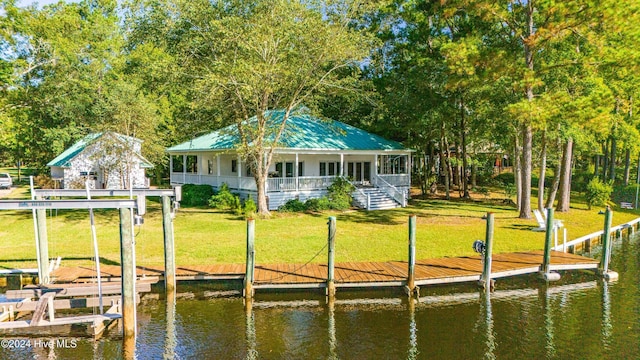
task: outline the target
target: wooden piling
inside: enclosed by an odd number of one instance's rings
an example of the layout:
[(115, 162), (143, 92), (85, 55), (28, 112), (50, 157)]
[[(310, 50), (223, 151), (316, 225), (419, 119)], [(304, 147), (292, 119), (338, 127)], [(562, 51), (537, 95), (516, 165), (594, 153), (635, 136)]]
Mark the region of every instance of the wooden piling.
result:
[(543, 258), (543, 262), (541, 266), (541, 277), (546, 281), (556, 281), (560, 279), (559, 273), (555, 273), (550, 271), (552, 240), (554, 230), (554, 213), (553, 208), (548, 208), (547, 211), (546, 227), (545, 240), (545, 244)]
[(328, 220), (328, 260), (327, 283), (327, 297), (332, 298), (335, 296), (336, 290), (334, 274), (335, 268), (335, 246), (336, 224), (336, 218), (332, 215)]
[(493, 280), (491, 279), (492, 263), (492, 253), (494, 226), (494, 220), (495, 216), (494, 213), (489, 212), (486, 216), (485, 250), (483, 256), (483, 272), (481, 277), (480, 284), (483, 288), (489, 291), (493, 289)]
[(162, 203), (163, 224), (164, 244), (164, 270), (165, 290), (167, 294), (175, 293), (176, 285), (175, 271), (176, 273), (175, 256), (174, 233), (170, 197), (168, 196), (162, 196)]
[(610, 232), (612, 220), (612, 213), (611, 209), (608, 205), (605, 214), (605, 218), (603, 235), (602, 250), (602, 257), (599, 266), (599, 272), (606, 280), (611, 281), (618, 279), (618, 274), (614, 272), (609, 270), (609, 266), (611, 253), (611, 236)]
[(606, 208), (605, 215), (603, 236), (602, 247), (602, 255), (599, 266), (601, 272), (605, 274), (608, 270), (609, 265), (610, 247), (610, 231), (612, 220), (612, 213), (610, 207)]
[(132, 209), (128, 208), (120, 208), (120, 239), (122, 284), (121, 282), (122, 300), (123, 346), (125, 358), (129, 358), (133, 354), (131, 347), (135, 349), (136, 327), (136, 293), (134, 261), (134, 237), (132, 219)]
[(38, 256), (37, 263), (38, 261), (39, 284), (49, 284), (49, 266), (48, 243), (48, 239), (46, 221), (46, 209), (35, 209), (36, 214), (37, 228), (38, 250), (37, 254)]
[(244, 296), (249, 299), (253, 298), (253, 284), (254, 280), (255, 258), (254, 242), (255, 234), (255, 220), (250, 217), (247, 221), (247, 239), (246, 262), (246, 269), (244, 283)]
[(409, 245), (408, 248), (408, 269), (407, 288), (407, 292), (410, 296), (416, 292), (417, 288), (415, 284), (415, 280), (416, 244), (416, 222), (417, 218), (416, 215), (412, 215), (409, 217), (408, 230)]

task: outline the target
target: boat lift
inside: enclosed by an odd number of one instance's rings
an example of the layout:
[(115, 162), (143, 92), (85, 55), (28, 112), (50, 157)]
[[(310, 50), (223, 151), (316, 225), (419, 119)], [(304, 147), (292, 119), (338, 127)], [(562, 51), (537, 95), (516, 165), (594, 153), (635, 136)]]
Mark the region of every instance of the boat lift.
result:
[(48, 283), (48, 246), (46, 234), (46, 210), (51, 209), (119, 209), (120, 215), (120, 239), (122, 279), (121, 285), (123, 330), (124, 339), (135, 339), (136, 311), (136, 281), (134, 249), (135, 245), (133, 226), (133, 210), (136, 209), (139, 216), (144, 215), (146, 210), (145, 199), (142, 195), (135, 200), (127, 199), (114, 199), (88, 200), (84, 199), (68, 200), (0, 200), (0, 210), (35, 210), (37, 226), (38, 270), (44, 274), (39, 283)]

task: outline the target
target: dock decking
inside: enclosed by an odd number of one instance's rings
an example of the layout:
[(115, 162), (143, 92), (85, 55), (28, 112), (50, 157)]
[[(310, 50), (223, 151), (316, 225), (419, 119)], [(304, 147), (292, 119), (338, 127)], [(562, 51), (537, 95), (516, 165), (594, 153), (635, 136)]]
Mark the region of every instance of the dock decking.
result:
[[(388, 262), (351, 262), (335, 263), (335, 279), (336, 287), (392, 287), (405, 285), (408, 271), (408, 263), (401, 261)], [(258, 264), (255, 267), (254, 289), (299, 288), (322, 288), (326, 286), (327, 264)], [(480, 256), (417, 260), (415, 270), (415, 279), (418, 286), (463, 282), (477, 281), (482, 273), (483, 266)], [(495, 254), (492, 261), (492, 278), (497, 278), (538, 272), (542, 263), (543, 251), (538, 251)], [(245, 264), (221, 264), (219, 265), (187, 266), (176, 266), (176, 280), (244, 280)], [(596, 269), (598, 265), (597, 260), (577, 255), (552, 251), (550, 270), (565, 270)], [(62, 267), (54, 271), (51, 275), (56, 282), (86, 282), (95, 280), (96, 274), (92, 267)], [(120, 281), (120, 267), (113, 265), (101, 265), (102, 281)], [(138, 267), (137, 272), (139, 277), (163, 279), (163, 267)]]

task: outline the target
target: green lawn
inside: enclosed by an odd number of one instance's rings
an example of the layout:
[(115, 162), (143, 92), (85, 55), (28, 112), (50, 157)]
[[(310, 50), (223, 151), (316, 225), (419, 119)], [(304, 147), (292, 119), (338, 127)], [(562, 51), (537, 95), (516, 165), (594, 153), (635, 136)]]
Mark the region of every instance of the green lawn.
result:
[[(326, 262), (327, 217), (337, 216), (336, 262), (362, 261), (407, 260), (407, 219), (410, 214), (417, 214), (417, 259), (474, 254), (471, 247), (474, 239), (484, 239), (485, 221), (480, 218), (490, 211), (496, 214), (495, 232), (493, 249), (495, 253), (543, 249), (544, 233), (530, 231), (538, 225), (535, 220), (519, 220), (515, 208), (490, 203), (435, 200), (414, 200), (411, 206), (401, 209), (381, 211), (369, 211), (330, 212), (319, 214), (280, 214), (276, 212), (270, 220), (256, 220), (256, 263), (294, 262)], [(180, 209), (175, 220), (177, 266), (222, 263), (245, 263), (246, 221), (237, 216), (208, 209), (193, 209)], [(54, 211), (48, 211), (47, 227), (49, 235), (50, 257), (62, 256), (64, 265), (91, 264), (92, 244), (87, 211)], [(30, 211), (2, 211), (0, 234), (0, 268), (36, 267), (33, 222)], [(162, 220), (159, 203), (150, 201), (144, 225), (136, 229), (136, 255), (138, 265), (163, 265)], [(118, 211), (113, 210), (98, 210), (96, 216), (100, 254), (103, 263), (119, 263)], [(599, 209), (587, 210), (584, 204), (577, 202), (568, 214), (555, 214), (565, 222), (569, 240), (603, 228), (603, 216), (598, 214)], [(626, 210), (614, 212), (614, 224), (620, 224), (640, 216), (639, 212)], [(10, 198), (26, 198), (27, 191), (25, 187), (14, 189)]]

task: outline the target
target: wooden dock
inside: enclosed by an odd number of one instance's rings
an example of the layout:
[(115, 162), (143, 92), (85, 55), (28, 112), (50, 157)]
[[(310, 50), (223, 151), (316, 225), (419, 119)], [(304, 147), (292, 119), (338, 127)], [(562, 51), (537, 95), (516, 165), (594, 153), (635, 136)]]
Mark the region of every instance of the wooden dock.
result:
[[(335, 264), (335, 283), (338, 288), (395, 287), (407, 285), (408, 263), (401, 261), (387, 262), (347, 262)], [(299, 289), (322, 288), (326, 286), (328, 268), (326, 264), (311, 263), (307, 264), (258, 264), (255, 267), (254, 289)], [(482, 273), (483, 265), (480, 256), (445, 258), (421, 260), (416, 261), (415, 274), (415, 283), (419, 286), (478, 281)], [(532, 251), (501, 254), (493, 254), (491, 279), (539, 272), (543, 256), (543, 251)], [(180, 281), (195, 280), (224, 281), (229, 280), (244, 280), (245, 272), (245, 264), (219, 264), (221, 265), (176, 266), (176, 279)], [(570, 270), (595, 270), (598, 266), (598, 260), (568, 253), (552, 251), (550, 271)], [(90, 267), (61, 267), (50, 274), (56, 282), (90, 282), (96, 280), (96, 272)], [(137, 273), (140, 278), (163, 280), (163, 267), (138, 267)], [(120, 266), (102, 265), (102, 281), (120, 281)]]

